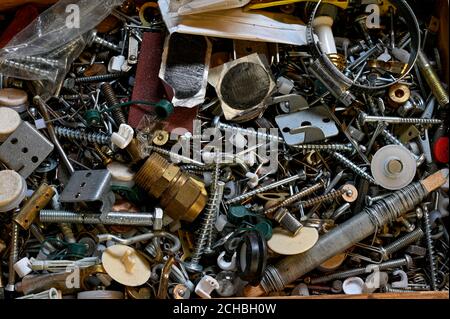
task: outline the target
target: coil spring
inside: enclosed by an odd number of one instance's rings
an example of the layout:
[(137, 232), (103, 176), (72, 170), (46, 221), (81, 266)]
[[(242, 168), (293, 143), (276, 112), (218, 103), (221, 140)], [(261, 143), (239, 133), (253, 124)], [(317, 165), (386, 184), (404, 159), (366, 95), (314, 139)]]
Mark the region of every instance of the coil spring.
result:
[[(109, 106), (111, 107), (115, 106), (119, 104), (119, 101), (111, 85), (112, 84), (105, 82), (101, 87)], [(111, 111), (111, 112), (114, 119), (118, 125), (125, 124), (127, 122), (124, 114), (121, 108), (116, 108)]]

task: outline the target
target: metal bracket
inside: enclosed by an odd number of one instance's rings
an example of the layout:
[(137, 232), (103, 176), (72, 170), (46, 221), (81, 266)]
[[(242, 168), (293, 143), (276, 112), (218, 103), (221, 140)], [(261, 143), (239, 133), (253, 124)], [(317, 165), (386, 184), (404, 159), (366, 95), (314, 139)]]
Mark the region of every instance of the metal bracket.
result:
[(326, 139), (339, 134), (338, 128), (333, 120), (329, 116), (326, 108), (322, 106), (318, 106), (310, 109), (290, 114), (277, 116), (275, 120), (281, 131), (285, 142), (289, 145), (296, 145), (304, 143), (309, 143)]
[(107, 170), (84, 170), (82, 171), (76, 171), (71, 177), (60, 197), (60, 202), (64, 203), (93, 202), (101, 202), (102, 204), (100, 210), (102, 214), (99, 218), (102, 220), (107, 217), (108, 213), (110, 212), (114, 202), (114, 195), (111, 190), (111, 173)]
[(54, 145), (50, 142), (32, 126), (27, 122), (23, 122), (8, 138), (0, 147), (0, 161), (4, 163), (9, 168), (18, 172), (22, 177), (27, 178), (32, 174), (49, 155), (54, 150)]

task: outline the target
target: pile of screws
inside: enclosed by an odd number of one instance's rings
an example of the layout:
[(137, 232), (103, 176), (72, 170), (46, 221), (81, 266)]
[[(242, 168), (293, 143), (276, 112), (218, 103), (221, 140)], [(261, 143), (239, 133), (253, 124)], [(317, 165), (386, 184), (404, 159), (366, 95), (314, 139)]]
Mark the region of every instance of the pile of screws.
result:
[[(380, 8), (377, 26), (359, 1), (348, 1), (346, 8), (329, 3), (298, 1), (294, 4), (265, 8), (275, 14), (287, 13), (305, 22), (305, 46), (235, 39), (230, 35), (219, 38), (169, 33), (156, 2), (127, 0), (87, 36), (86, 47), (51, 94), (44, 94), (47, 80), (30, 80), (1, 76), (0, 90), (0, 298), (35, 299), (172, 299), (274, 296), (291, 296), (448, 291), (448, 148), (448, 94), (438, 50), (433, 50), (438, 40), (435, 18), (414, 1), (397, 0)], [(0, 66), (46, 75), (43, 65), (53, 62), (49, 56), (34, 56), (22, 61), (0, 61)], [(61, 50), (69, 50), (74, 43), (67, 43)], [(185, 52), (175, 52), (181, 42)]]

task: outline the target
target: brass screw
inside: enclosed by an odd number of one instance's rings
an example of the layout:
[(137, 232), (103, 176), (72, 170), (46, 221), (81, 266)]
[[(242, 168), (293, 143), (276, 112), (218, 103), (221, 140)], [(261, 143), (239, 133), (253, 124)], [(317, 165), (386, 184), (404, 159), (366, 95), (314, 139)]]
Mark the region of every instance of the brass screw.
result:
[(101, 149), (98, 144), (94, 144), (94, 147), (96, 151), (101, 159), (104, 166), (106, 166), (112, 162), (112, 159), (105, 154)]
[(438, 102), (441, 107), (447, 107), (449, 103), (449, 98), (448, 94), (444, 88), (438, 76), (432, 67), (428, 59), (423, 51), (419, 51), (417, 62), (417, 64), (421, 72), (431, 89), (433, 94), (436, 98)]

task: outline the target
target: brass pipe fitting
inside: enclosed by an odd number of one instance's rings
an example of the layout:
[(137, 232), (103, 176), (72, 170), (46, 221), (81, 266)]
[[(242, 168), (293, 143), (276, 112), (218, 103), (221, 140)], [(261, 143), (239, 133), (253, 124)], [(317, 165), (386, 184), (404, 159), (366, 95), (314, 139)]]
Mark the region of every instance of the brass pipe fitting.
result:
[(158, 154), (154, 152), (147, 160), (135, 176), (135, 180), (137, 184), (148, 192), (148, 194), (156, 198), (160, 199), (160, 205), (169, 216), (176, 220), (182, 220), (190, 222), (194, 221), (206, 205), (207, 197), (207, 193), (204, 184), (198, 181), (181, 171), (179, 167), (170, 163)]

